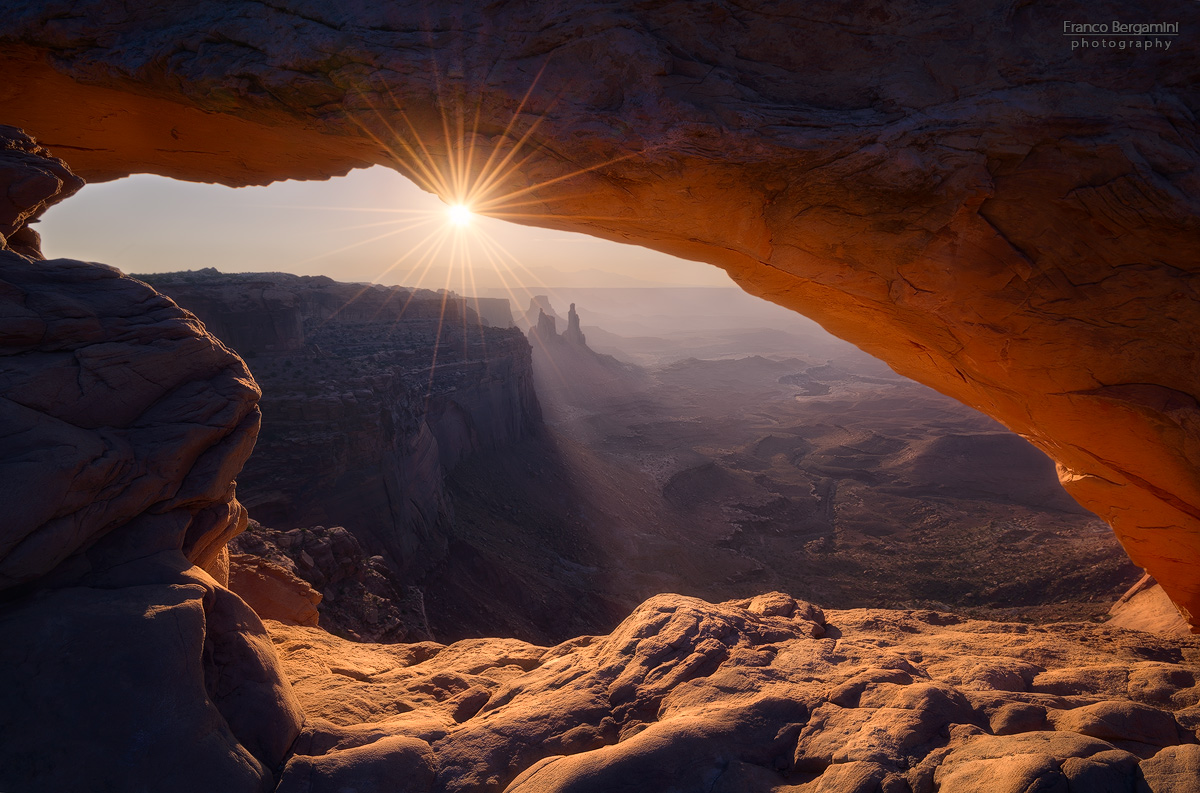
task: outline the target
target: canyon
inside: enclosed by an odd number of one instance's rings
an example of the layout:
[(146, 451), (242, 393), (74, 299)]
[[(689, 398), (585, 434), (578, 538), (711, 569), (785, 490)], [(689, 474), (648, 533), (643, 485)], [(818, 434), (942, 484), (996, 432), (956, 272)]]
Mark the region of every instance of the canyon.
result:
[[(246, 358), (262, 391), (263, 420), (255, 452), (238, 477), (239, 497), (252, 521), (231, 543), (230, 587), (264, 617), (321, 627), (347, 638), (381, 641), (452, 640), (503, 635), (544, 645), (611, 630), (644, 600), (666, 590), (717, 602), (779, 589), (830, 607), (939, 608), (999, 619), (1098, 620), (1138, 576), (1103, 523), (1081, 509), (1058, 487), (1051, 462), (983, 416), (904, 378), (819, 330), (788, 322), (791, 333), (758, 330), (752, 341), (793, 355), (697, 360), (687, 354), (709, 343), (676, 339), (676, 359), (667, 365), (637, 366), (591, 350), (573, 302), (558, 332), (553, 300), (536, 294), (516, 320), (530, 335), (488, 327), (474, 310), (478, 299), (280, 274), (224, 274), (210, 270), (138, 276), (198, 315), (208, 330)], [(624, 338), (592, 325), (588, 333), (634, 351), (671, 345), (674, 332), (687, 328), (686, 292), (624, 290), (625, 310), (651, 305), (668, 338)], [(759, 311), (737, 318), (733, 290), (720, 290), (711, 311), (727, 313), (726, 346), (745, 333), (736, 322), (759, 322)], [(513, 314), (503, 300), (502, 324)]]
[[(1200, 480), (1196, 475), (1197, 358), (1187, 330), (1197, 327), (1194, 256), (1197, 242), (1194, 54), (1154, 51), (1116, 57), (1072, 52), (1060, 30), (1072, 7), (1056, 3), (1024, 6), (981, 0), (953, 14), (879, 4), (803, 12), (717, 3), (696, 14), (665, 4), (550, 9), (531, 3), (458, 11), (401, 2), (372, 6), (174, 4), (113, 15), (108, 0), (87, 0), (63, 20), (52, 7), (7, 2), (2, 8), (6, 118), (72, 157), (83, 178), (108, 179), (139, 171), (246, 186), (291, 177), (320, 178), (373, 163), (391, 166), (438, 191), (430, 165), (448, 174), (468, 147), (499, 155), (472, 159), (481, 210), (514, 220), (637, 243), (722, 267), (745, 289), (802, 312), (910, 377), (981, 410), (1046, 452), (1071, 495), (1110, 524), (1135, 563), (1151, 571), (1185, 614), (1200, 613), (1200, 588), (1192, 564), (1200, 555)], [(1099, 18), (1189, 16), (1185, 0), (1131, 5), (1108, 1), (1088, 7)]]
[(373, 554), (382, 554), (401, 580), (425, 572), (444, 555), (450, 510), (443, 484), (446, 474), (470, 454), (501, 447), (532, 434), (541, 424), (527, 342), (519, 331), (486, 325), (475, 308), (478, 302), (443, 293), (340, 283), (328, 278), (291, 276), (283, 273), (225, 274), (215, 270), (139, 276), (200, 318), (210, 332), (248, 360), (264, 393), (259, 407), (271, 416), (257, 439), (257, 452), (238, 475), (240, 498), (259, 522), (288, 529), (319, 524), (348, 526)]
[[(621, 548), (620, 535), (636, 532), (638, 549), (615, 566), (661, 576), (656, 585), (608, 572), (609, 592), (639, 591), (646, 597), (664, 589), (719, 601), (776, 589), (831, 607), (982, 608), (984, 617), (1096, 619), (1137, 577), (1104, 524), (1080, 508), (1057, 484), (1053, 464), (1030, 445), (974, 411), (894, 373), (870, 357), (815, 330), (722, 332), (730, 345), (740, 335), (764, 348), (787, 347), (789, 355), (738, 355), (700, 360), (685, 353), (710, 348), (707, 339), (675, 336), (675, 361), (639, 367), (590, 351), (583, 336), (601, 337), (601, 327), (572, 335), (570, 326), (555, 340), (539, 328), (533, 345), (535, 383), (563, 465), (573, 472), (578, 500), (562, 522), (606, 537), (603, 547)], [(672, 340), (608, 335), (609, 350), (666, 350)], [(621, 528), (604, 528), (604, 514), (618, 512), (623, 501), (633, 503)], [(659, 312), (670, 311), (670, 292), (662, 293)], [(607, 499), (588, 498), (588, 488), (612, 494)], [(608, 477), (621, 482), (620, 487), (600, 487)]]
[[(1048, 454), (1068, 494), (1111, 525), (1133, 562), (1151, 572), (1194, 629), (1200, 611), (1196, 397), (1196, 68), (1191, 50), (1139, 54), (1136, 69), (1118, 57), (1074, 56), (1056, 31), (1069, 8), (979, 2), (948, 16), (929, 6), (837, 5), (817, 8), (608, 4), (562, 10), (526, 3), (453, 11), (396, 4), (177, 4), (117, 10), (104, 0), (71, 7), (3, 3), (0, 97), (11, 127), (0, 128), (0, 308), (6, 517), (0, 537), (0, 786), (17, 790), (126, 789), (331, 791), (349, 789), (484, 790), (1000, 791), (1198, 789), (1200, 638), (1082, 622), (1033, 626), (963, 617), (937, 609), (828, 609), (779, 592), (715, 603), (666, 593), (648, 599), (611, 630), (543, 647), (504, 637), (380, 644), (349, 642), (314, 627), (263, 620), (232, 591), (230, 543), (248, 524), (236, 485), (260, 431), (259, 388), (247, 364), (172, 300), (109, 265), (42, 258), (30, 223), (81, 181), (148, 171), (238, 185), (331, 174), (384, 162), (436, 187), (409, 154), (423, 147), (435, 167), (457, 160), (464, 145), (520, 152), (516, 167), (487, 175), (537, 211), (480, 202), (498, 216), (643, 243), (723, 267), (745, 288), (803, 312), (902, 373), (983, 411)], [(806, 399), (841, 395), (818, 365), (779, 374)], [(1100, 4), (1091, 14), (1187, 17), (1187, 4)], [(479, 118), (464, 141), (447, 136), (446, 113)], [(303, 548), (346, 548), (346, 537), (327, 528)], [(421, 564), (421, 545), (392, 549), (402, 563)], [(464, 449), (465, 409), (445, 447)], [(342, 572), (367, 591), (378, 582), (362, 570)], [(293, 339), (282, 325), (259, 342)], [(458, 366), (479, 368), (466, 346)]]

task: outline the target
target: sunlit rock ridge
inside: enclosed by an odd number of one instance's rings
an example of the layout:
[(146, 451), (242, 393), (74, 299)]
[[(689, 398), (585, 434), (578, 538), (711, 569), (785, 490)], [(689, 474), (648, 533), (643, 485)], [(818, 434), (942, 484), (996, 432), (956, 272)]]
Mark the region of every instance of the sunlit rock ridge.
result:
[(1200, 618), (1200, 508), (1196, 253), (1200, 246), (1196, 120), (1200, 66), (1194, 45), (1148, 50), (1072, 50), (1063, 20), (1181, 21), (1195, 17), (1189, 1), (1077, 4), (980, 2), (947, 8), (940, 4), (532, 3), (445, 7), (420, 3), (165, 3), (128, 7), (97, 0), (70, 5), (1, 3), (5, 121), (25, 128), (91, 180), (144, 172), (237, 185), (326, 176), (380, 162), (430, 182), (421, 158), (448, 174), (465, 145), (478, 148), (463, 184), (524, 140), (491, 194), (529, 188), (507, 206), (513, 220), (633, 242), (724, 267), (745, 289), (798, 310), (912, 377), (991, 414), (1055, 458), (1068, 491), (1112, 524), (1134, 561), (1151, 571), (1195, 625)]

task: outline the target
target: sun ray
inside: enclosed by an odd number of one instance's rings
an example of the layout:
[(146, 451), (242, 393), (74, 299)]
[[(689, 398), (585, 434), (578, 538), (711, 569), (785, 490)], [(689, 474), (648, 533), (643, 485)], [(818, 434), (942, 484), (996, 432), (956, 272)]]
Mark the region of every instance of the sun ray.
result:
[[(523, 201), (509, 202), (505, 202), (503, 206), (504, 209), (543, 205), (552, 202), (573, 200), (586, 198), (594, 194), (587, 191), (582, 192), (552, 196), (544, 198), (534, 198)], [(489, 216), (495, 213), (492, 211), (488, 211)]]
[(536, 190), (589, 173), (627, 159), (633, 155), (622, 155), (622, 156), (576, 170), (509, 193), (495, 198), (484, 201), (478, 202), (479, 211), (486, 212), (490, 205), (498, 204), (506, 200), (530, 193)]
[[(510, 266), (501, 259), (485, 244), (481, 244), (480, 248), (499, 279), (503, 288), (510, 298), (517, 303), (518, 309), (524, 301), (510, 285), (506, 274), (514, 276), (514, 281), (516, 274)], [(524, 298), (529, 299), (533, 293), (526, 287), (522, 287), (525, 293)], [(486, 243), (486, 239), (480, 241)]]
[(539, 116), (519, 140), (513, 142), (513, 146), (491, 173), (481, 178), (480, 183), (476, 188), (478, 200), (491, 200), (486, 198), (500, 181), (517, 172), (538, 154), (539, 149), (533, 148), (527, 150), (520, 160), (514, 163), (517, 154), (542, 123), (544, 116)]
[[(478, 130), (480, 118), (482, 110), (482, 99), (478, 98), (475, 105), (475, 110), (471, 128), (471, 132), (467, 147), (466, 158), (464, 169), (465, 173), (470, 174), (473, 168), (476, 148), (476, 140), (478, 137)], [(468, 190), (464, 190), (464, 202), (468, 202), (473, 199)]]
[[(420, 154), (376, 111), (393, 136), (401, 143), (415, 164), (421, 167), (429, 180), (436, 188), (429, 191), (443, 195), (450, 193), (451, 185), (446, 176), (437, 166), (436, 161), (416, 127), (397, 101), (392, 89), (388, 87), (388, 96), (416, 142), (417, 146), (420, 150)], [(436, 89), (439, 96), (439, 114), (444, 118), (444, 113), (441, 109), (440, 96), (440, 89)], [(450, 145), (449, 139), (446, 145)]]
[(327, 231), (338, 231), (357, 230), (367, 228), (374, 228), (382, 226), (405, 224), (401, 231), (411, 230), (435, 221), (435, 218), (429, 218), (426, 212), (427, 216), (418, 220), (390, 220), (344, 226), (329, 227)]
[[(336, 250), (330, 251), (296, 262), (297, 265), (309, 263), (335, 254), (344, 252), (351, 249), (398, 234), (411, 229), (409, 228), (393, 229), (387, 232), (364, 240), (360, 240), (342, 247)], [(413, 227), (417, 227), (431, 221), (423, 221)]]
[(629, 224), (631, 217), (569, 214), (533, 213), (489, 212), (485, 216), (498, 219), (512, 218), (582, 220), (607, 221), (621, 221)]
[(495, 167), (491, 173), (483, 176), (475, 187), (474, 192), (477, 201), (483, 202), (492, 200), (486, 198), (500, 181), (518, 171), (538, 153), (538, 149), (531, 149), (514, 166), (513, 161), (547, 116), (541, 115), (536, 118), (520, 139), (516, 140), (509, 151)]
[(424, 268), (413, 286), (419, 288), (424, 281), (424, 277), (450, 233), (446, 227), (442, 226), (432, 232), (416, 246), (403, 256), (399, 258), (377, 276), (377, 280), (386, 275), (415, 253), (420, 252), (422, 244), (427, 244), (427, 249), (405, 275), (405, 281), (411, 279), (414, 272), (425, 263)]
[(392, 86), (386, 84), (370, 94), (359, 88), (360, 110), (348, 118), (390, 157), (392, 166), (446, 203), (441, 211), (374, 207), (328, 207), (328, 211), (387, 213), (393, 217), (338, 227), (339, 232), (384, 228), (381, 233), (305, 260), (314, 261), (403, 233), (422, 230), (423, 236), (392, 261), (374, 277), (375, 283), (400, 276), (407, 289), (402, 314), (425, 284), (443, 282), (439, 326), (440, 340), (455, 285), (460, 294), (464, 332), (469, 332), (466, 309), (473, 298), (481, 342), (485, 344), (483, 313), (479, 296), (482, 274), (487, 267), (504, 292), (522, 308), (521, 293), (528, 297), (550, 291), (541, 277), (487, 230), (485, 219), (559, 225), (565, 220), (597, 223), (630, 222), (630, 217), (551, 213), (552, 206), (589, 197), (587, 192), (577, 188), (543, 198), (537, 193), (629, 158), (628, 154), (585, 166), (563, 161), (568, 172), (516, 188), (508, 182), (540, 158), (556, 156), (537, 137), (561, 99), (562, 91), (539, 91), (552, 58), (545, 58), (499, 134), (480, 132), (484, 100), (481, 94), (468, 99), (447, 81), (444, 71), (434, 62), (431, 83), (436, 115), (420, 116), (421, 128), (400, 103)]
[(467, 272), (470, 265), (467, 249), (467, 242), (464, 235), (458, 234), (456, 238), (457, 256), (457, 264), (459, 271), (459, 293), (461, 321), (465, 341), (469, 331), (466, 310)]
[(447, 207), (446, 213), (450, 222), (459, 227), (465, 227), (469, 225), (473, 219), (474, 213), (469, 206), (462, 204), (457, 204)]
[[(377, 280), (414, 253), (418, 252), (431, 238), (440, 232), (444, 232), (444, 229), (440, 228), (433, 231), (420, 241), (403, 256), (398, 259), (389, 267), (377, 276)], [(332, 321), (332, 318), (345, 309), (368, 291), (374, 284), (365, 285), (348, 300), (339, 307), (327, 321)], [(412, 298), (411, 293), (408, 301), (407, 300), (399, 313), (403, 315)]]
[[(441, 72), (435, 59), (432, 75), (437, 104), (446, 150), (445, 162), (449, 172), (448, 182), (450, 187), (449, 197), (457, 203), (462, 203), (462, 175), (458, 168), (457, 156), (462, 147), (461, 129), (462, 109), (460, 105), (455, 114), (459, 127), (459, 137), (455, 138), (451, 132), (447, 114), (448, 103), (444, 97)], [(454, 145), (457, 140), (458, 146)]]
[[(388, 131), (393, 139), (402, 146), (409, 156), (408, 160), (403, 159), (387, 142), (382, 140), (364, 124), (351, 114), (348, 119), (357, 126), (388, 153), (398, 165), (403, 165), (412, 175), (413, 180), (430, 192), (439, 193), (446, 191), (446, 184), (440, 173), (426, 165), (426, 161), (433, 163), (432, 159), (407, 115), (400, 111), (401, 116), (409, 127), (425, 154), (425, 159), (421, 158), (408, 142), (401, 136), (372, 104), (360, 90), (359, 95), (368, 108), (372, 111)], [(395, 101), (389, 89), (389, 96)]]
[(500, 139), (494, 147), (473, 190), (473, 199), (477, 200), (487, 196), (497, 179), (507, 176), (511, 172), (505, 170), (517, 153), (536, 131), (557, 100), (551, 102), (543, 113), (539, 115), (519, 139), (513, 139), (512, 147), (499, 163), (495, 163), (495, 158), (499, 153), (504, 142), (509, 139), (514, 128), (549, 62), (548, 58), (539, 70), (532, 83), (515, 110)]
[(538, 71), (513, 113), (501, 135), (498, 143), (492, 149), (481, 171), (481, 180), (488, 174), (500, 150), (500, 144), (509, 138), (533, 92), (549, 63), (549, 56)]
[[(511, 260), (516, 267), (525, 272), (527, 278), (537, 283), (540, 288), (547, 288), (546, 286), (537, 275), (507, 250), (503, 245), (484, 230), (480, 229), (480, 241), (491, 248), (496, 254), (504, 256)], [(508, 269), (516, 275), (517, 273), (511, 267)]]

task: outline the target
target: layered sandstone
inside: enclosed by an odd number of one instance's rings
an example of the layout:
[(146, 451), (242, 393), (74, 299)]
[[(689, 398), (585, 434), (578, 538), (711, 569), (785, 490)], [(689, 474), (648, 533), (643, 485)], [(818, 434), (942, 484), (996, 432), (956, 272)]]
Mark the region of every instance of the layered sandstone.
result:
[(0, 790), (158, 790), (259, 792), (271, 789), (304, 719), (258, 616), (201, 566), (223, 579), (227, 568), (226, 541), (246, 524), (233, 480), (255, 444), (258, 390), (242, 361), (208, 333), (196, 318), (145, 285), (107, 266), (63, 259), (43, 261), (25, 225), (46, 206), (80, 185), (66, 167), (24, 136), (0, 129), (0, 178), (13, 212), (0, 206), (3, 245), (0, 256), (0, 417), (3, 452), (0, 456), (0, 590)]
[[(0, 410), (5, 428), (5, 453), (0, 464), (0, 501), (9, 506), (0, 540), (0, 590), (34, 581), (53, 572), (60, 582), (71, 582), (157, 550), (180, 549), (195, 563), (217, 571), (226, 541), (245, 526), (246, 512), (236, 499), (233, 479), (253, 449), (259, 426), (258, 389), (242, 361), (206, 332), (196, 318), (153, 290), (108, 266), (68, 260), (48, 261), (20, 255), (18, 246), (0, 251), (0, 354), (5, 362), (0, 375)], [(25, 136), (4, 132), (6, 147), (0, 149), (1, 176), (13, 179), (6, 196), (15, 209), (4, 214), (5, 238), (32, 244), (25, 224), (51, 203), (79, 187), (78, 179)]]
[[(237, 185), (328, 174), (382, 162), (429, 183), (416, 152), (449, 173), (451, 162), (469, 162), (477, 174), (490, 159), (457, 157), (467, 144), (519, 166), (502, 174), (491, 196), (514, 190), (512, 219), (638, 243), (724, 267), (744, 288), (801, 311), (909, 375), (994, 416), (1055, 458), (1068, 491), (1111, 523), (1129, 552), (1195, 621), (1200, 613), (1200, 497), (1196, 334), (1200, 327), (1194, 251), (1199, 248), (1195, 48), (1073, 51), (1061, 25), (1080, 16), (1075, 4), (978, 1), (944, 14), (924, 5), (857, 4), (798, 8), (728, 4), (575, 4), (555, 10), (534, 4), (435, 9), (408, 2), (368, 5), (168, 3), (116, 11), (108, 0), (87, 0), (63, 18), (54, 6), (9, 2), (0, 7), (5, 58), (0, 96), (10, 121), (75, 154), (83, 175), (105, 179), (142, 170)], [(1105, 1), (1087, 6), (1088, 20), (1176, 21), (1191, 17), (1192, 4)], [(504, 202), (481, 207), (504, 217)], [(471, 140), (445, 137), (462, 128)], [(525, 134), (520, 153), (504, 157)]]
[(23, 131), (13, 127), (0, 125), (0, 183), (6, 186), (5, 195), (0, 200), (0, 250), (11, 250), (33, 259), (41, 259), (40, 240), (32, 225), (48, 207), (70, 196), (83, 186), (83, 180), (70, 171), (65, 164), (39, 145)]

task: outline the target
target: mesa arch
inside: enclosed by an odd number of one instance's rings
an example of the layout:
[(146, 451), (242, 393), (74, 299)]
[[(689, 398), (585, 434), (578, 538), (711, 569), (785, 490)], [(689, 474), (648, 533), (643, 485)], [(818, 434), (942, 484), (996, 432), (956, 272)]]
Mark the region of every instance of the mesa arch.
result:
[[(457, 107), (483, 153), (502, 143), (510, 120), (517, 135), (533, 130), (506, 187), (529, 190), (516, 220), (638, 243), (722, 267), (744, 288), (807, 315), (910, 376), (993, 416), (1053, 457), (1070, 494), (1110, 523), (1133, 560), (1153, 574), (1195, 627), (1200, 626), (1200, 352), (1198, 108), (1195, 47), (1129, 54), (1072, 52), (1060, 26), (1079, 10), (1066, 4), (975, 3), (949, 14), (918, 4), (855, 3), (819, 8), (800, 3), (753, 10), (735, 2), (638, 4), (625, 2), (550, 10), (535, 3), (448, 12), (417, 3), (172, 3), (118, 12), (108, 0), (91, 0), (60, 16), (38, 4), (0, 2), (0, 122), (22, 126), (87, 179), (102, 180), (143, 172), (236, 185), (327, 176), (378, 162), (411, 172), (382, 143), (426, 141), (432, 159), (446, 169), (459, 151), (445, 136), (444, 111), (455, 138)], [(1187, 20), (1188, 2), (1090, 4), (1089, 19)]]

